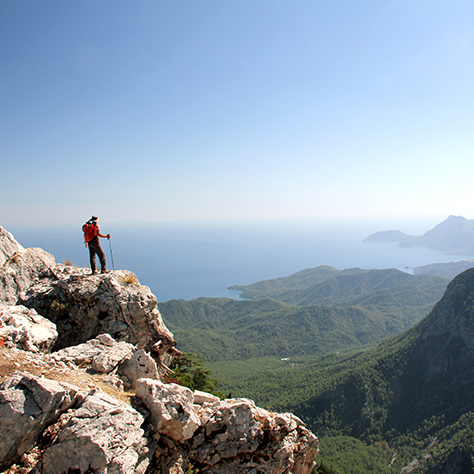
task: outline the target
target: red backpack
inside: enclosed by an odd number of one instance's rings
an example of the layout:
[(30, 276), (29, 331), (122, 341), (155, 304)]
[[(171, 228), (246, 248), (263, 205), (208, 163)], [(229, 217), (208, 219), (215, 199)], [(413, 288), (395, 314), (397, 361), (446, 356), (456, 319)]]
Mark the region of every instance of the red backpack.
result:
[(90, 222), (86, 222), (82, 227), (82, 231), (84, 232), (84, 240), (87, 248), (87, 243), (91, 241), (96, 235), (96, 230), (95, 225)]

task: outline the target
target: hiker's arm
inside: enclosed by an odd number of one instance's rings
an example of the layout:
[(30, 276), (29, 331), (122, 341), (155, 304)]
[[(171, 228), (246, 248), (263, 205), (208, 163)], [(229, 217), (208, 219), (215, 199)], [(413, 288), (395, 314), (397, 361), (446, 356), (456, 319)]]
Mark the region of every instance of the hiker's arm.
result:
[(105, 238), (110, 239), (110, 234), (104, 235), (99, 232), (97, 235), (102, 238)]

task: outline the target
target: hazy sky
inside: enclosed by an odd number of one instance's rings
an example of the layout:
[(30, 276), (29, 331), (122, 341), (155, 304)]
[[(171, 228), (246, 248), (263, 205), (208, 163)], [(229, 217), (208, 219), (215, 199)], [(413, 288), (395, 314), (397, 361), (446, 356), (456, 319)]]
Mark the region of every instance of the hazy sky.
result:
[(474, 1), (414, 0), (312, 0), (274, 0), (32, 1), (4, 0), (0, 1), (0, 153), (1, 199), (0, 226), (56, 222), (81, 223), (94, 213), (111, 222), (142, 222), (251, 220), (390, 217), (433, 217), (442, 220), (452, 213), (473, 219), (474, 157)]

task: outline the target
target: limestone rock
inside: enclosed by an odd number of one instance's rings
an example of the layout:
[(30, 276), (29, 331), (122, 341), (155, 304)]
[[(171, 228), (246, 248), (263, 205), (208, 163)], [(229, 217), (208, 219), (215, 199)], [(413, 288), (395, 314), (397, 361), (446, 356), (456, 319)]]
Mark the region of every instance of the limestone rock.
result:
[(11, 233), (7, 231), (2, 227), (0, 225), (0, 266), (4, 264), (5, 262), (17, 252), (24, 250), (24, 248), (16, 241)]
[(25, 453), (32, 449), (41, 433), (46, 426), (52, 423), (76, 401), (78, 389), (71, 385), (38, 378), (26, 373), (18, 372), (0, 384), (0, 469), (6, 468)]
[(122, 341), (111, 347), (107, 350), (101, 352), (98, 356), (93, 359), (92, 364), (92, 369), (97, 372), (102, 373), (108, 373), (112, 371), (122, 362), (133, 353), (134, 347), (133, 345)]
[(134, 387), (137, 380), (141, 378), (159, 379), (159, 375), (157, 365), (154, 359), (145, 350), (141, 349), (133, 353), (130, 358), (125, 360), (119, 367), (118, 372), (125, 383), (128, 387)]
[(199, 411), (202, 425), (190, 442), (188, 460), (199, 465), (203, 472), (212, 472), (213, 474), (238, 473), (295, 474), (309, 474), (314, 466), (314, 460), (318, 452), (318, 439), (306, 428), (300, 419), (291, 414), (275, 414), (255, 406), (253, 401), (245, 399), (231, 399), (205, 406)]
[(182, 442), (191, 438), (200, 425), (200, 421), (193, 405), (193, 394), (191, 390), (187, 388), (173, 383), (169, 384), (164, 384), (159, 381), (144, 378), (140, 379), (136, 382), (136, 396), (143, 401), (150, 412), (151, 421), (156, 431), (176, 441)]
[(133, 345), (125, 342), (117, 342), (109, 334), (102, 334), (90, 340), (85, 343), (65, 348), (52, 354), (52, 357), (56, 360), (61, 360), (64, 362), (72, 362), (78, 366), (90, 365), (93, 370), (100, 373), (108, 373), (112, 371), (122, 362), (132, 354), (135, 348)]
[(43, 351), (47, 352), (51, 350), (58, 336), (55, 324), (39, 315), (34, 309), (29, 309), (23, 306), (10, 306), (0, 303), (0, 336), (8, 348), (14, 346), (21, 349), (32, 352)]
[(130, 272), (120, 271), (111, 272), (103, 275), (91, 275), (89, 270), (58, 264), (54, 269), (54, 278), (46, 278), (35, 282), (20, 298), (21, 304), (36, 309), (38, 313), (56, 323), (59, 335), (57, 349), (82, 343), (103, 333), (110, 334), (114, 339), (131, 343), (152, 352), (159, 359), (169, 363), (166, 355), (176, 344), (172, 335), (166, 327), (158, 310), (156, 298), (147, 287), (139, 285), (136, 279), (130, 279)]
[(19, 250), (6, 261), (0, 268), (0, 301), (13, 305), (17, 304), (25, 291), (40, 280), (45, 278), (49, 279), (54, 278), (54, 274), (53, 269), (55, 265), (55, 260), (52, 255), (39, 248), (31, 248)]
[(203, 405), (206, 403), (215, 403), (220, 401), (219, 397), (216, 396), (206, 392), (198, 391), (200, 390), (195, 390), (193, 393), (193, 403), (199, 405)]
[(63, 422), (67, 419), (58, 436), (56, 442), (47, 448), (43, 456), (41, 474), (54, 474), (72, 472), (83, 474), (90, 472), (109, 474), (143, 474), (146, 470), (154, 450), (149, 449), (147, 440), (141, 427), (144, 421), (142, 415), (128, 405), (123, 404), (99, 391), (93, 391), (86, 395), (80, 407), (72, 412), (65, 415)]

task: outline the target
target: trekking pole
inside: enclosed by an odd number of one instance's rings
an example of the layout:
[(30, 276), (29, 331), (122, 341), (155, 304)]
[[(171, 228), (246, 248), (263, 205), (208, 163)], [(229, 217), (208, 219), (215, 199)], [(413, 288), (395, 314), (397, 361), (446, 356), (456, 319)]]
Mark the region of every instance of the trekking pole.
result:
[(109, 246), (111, 257), (112, 266), (114, 271), (115, 271), (114, 264), (112, 249), (111, 245), (110, 238), (108, 239), (109, 245)]

